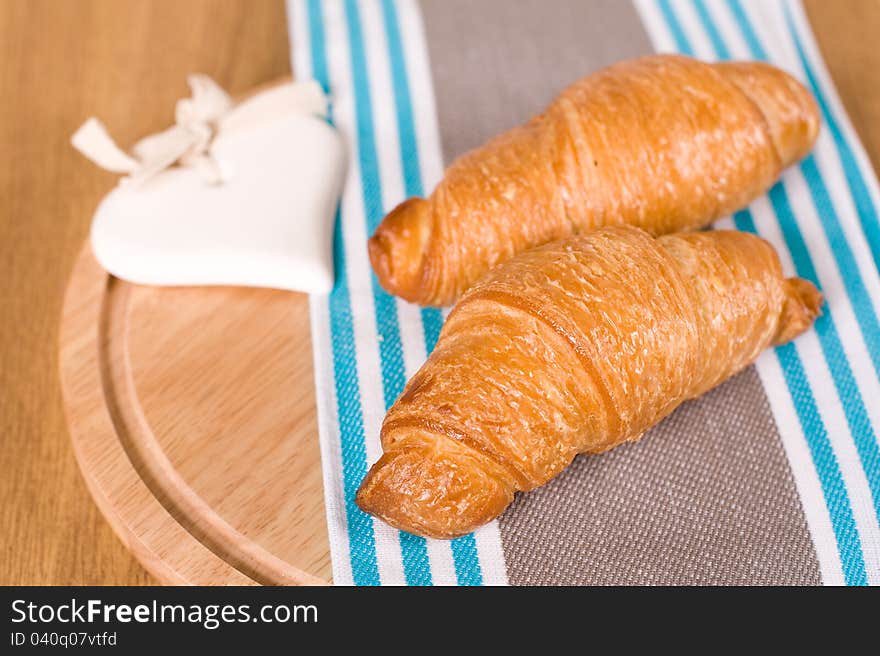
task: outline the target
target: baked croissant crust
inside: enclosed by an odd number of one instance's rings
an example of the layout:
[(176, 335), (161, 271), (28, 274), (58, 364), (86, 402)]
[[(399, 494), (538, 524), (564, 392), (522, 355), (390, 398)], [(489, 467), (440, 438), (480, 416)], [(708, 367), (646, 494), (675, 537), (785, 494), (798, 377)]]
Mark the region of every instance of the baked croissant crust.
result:
[(607, 225), (635, 225), (655, 235), (698, 228), (745, 205), (772, 185), (783, 168), (805, 156), (818, 134), (819, 114), (813, 97), (799, 82), (779, 69), (763, 63), (707, 63), (677, 55), (656, 55), (619, 63), (580, 80), (562, 92), (542, 114), (455, 160), (429, 198), (409, 198), (387, 215), (369, 241), (370, 260), (381, 285), (391, 293), (423, 305), (449, 305), (490, 268), (528, 248)]
[(511, 502), (516, 491), (529, 491), (556, 476), (580, 453), (597, 454), (638, 437), (686, 400), (700, 395), (750, 364), (768, 346), (785, 342), (807, 329), (819, 312), (823, 297), (809, 281), (784, 277), (774, 248), (755, 235), (733, 231), (693, 232), (655, 238), (634, 227), (610, 227), (529, 250), (499, 266), (463, 296), (444, 325), (436, 348), (387, 414), (380, 433), (384, 455), (371, 467), (355, 499), (360, 508), (403, 530), (428, 537), (447, 538), (463, 535), (498, 516)]

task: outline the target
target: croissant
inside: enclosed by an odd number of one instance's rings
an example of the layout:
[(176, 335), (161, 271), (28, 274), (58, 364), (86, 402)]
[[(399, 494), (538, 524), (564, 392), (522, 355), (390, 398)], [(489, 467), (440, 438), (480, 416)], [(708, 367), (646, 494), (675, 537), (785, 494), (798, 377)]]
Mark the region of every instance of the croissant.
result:
[(806, 155), (818, 135), (819, 119), (815, 100), (801, 84), (782, 71), (764, 63), (707, 63), (676, 55), (656, 55), (619, 63), (570, 85), (541, 115), (455, 160), (429, 198), (409, 198), (385, 217), (368, 243), (371, 263), (381, 285), (389, 292), (423, 305), (448, 305), (493, 266), (528, 248), (606, 225), (636, 225), (655, 235), (698, 228), (747, 204), (771, 186), (784, 168)]
[(429, 537), (450, 538), (465, 534), (498, 516), (509, 505), (516, 491), (532, 490), (559, 474), (578, 453), (601, 453), (635, 439), (686, 400), (697, 397), (751, 363), (765, 347), (786, 342), (808, 328), (818, 314), (823, 297), (809, 281), (784, 277), (774, 248), (755, 235), (733, 231), (692, 232), (654, 238), (635, 227), (609, 227), (530, 250), (497, 267), (462, 297), (444, 324), (436, 348), (385, 417), (380, 434), (384, 455), (371, 467), (355, 498), (358, 507), (405, 531)]

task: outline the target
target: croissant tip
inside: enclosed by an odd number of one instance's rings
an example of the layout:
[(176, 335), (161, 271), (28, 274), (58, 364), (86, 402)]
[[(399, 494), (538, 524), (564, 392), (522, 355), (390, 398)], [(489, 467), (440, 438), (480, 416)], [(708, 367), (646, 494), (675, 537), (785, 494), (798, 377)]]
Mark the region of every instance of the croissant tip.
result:
[(420, 444), (396, 448), (387, 452), (370, 468), (355, 497), (355, 504), (362, 510), (401, 530), (427, 538), (452, 539), (466, 535), (500, 514), (513, 501), (513, 489), (510, 481), (489, 465), (492, 471), (487, 471), (481, 457), (465, 447), (452, 442), (446, 438), (438, 437), (439, 442), (430, 445)]
[(414, 197), (404, 201), (387, 214), (368, 241), (368, 251), (371, 264), (381, 285), (386, 291), (412, 302), (423, 302), (424, 289), (421, 284), (421, 277), (430, 230), (428, 219), (428, 202), (423, 198)]
[(802, 83), (791, 75), (785, 74), (789, 92), (798, 111), (795, 113), (798, 118), (792, 121), (791, 125), (799, 135), (799, 138), (787, 140), (789, 147), (788, 151), (783, 153), (783, 166), (787, 167), (803, 159), (813, 147), (818, 137), (821, 125), (821, 114), (817, 101), (809, 89)]
[(406, 452), (391, 452), (383, 455), (381, 459), (371, 467), (355, 496), (355, 504), (362, 511), (378, 518), (397, 529), (426, 538), (451, 539), (467, 532), (461, 533), (442, 531), (428, 525), (413, 512), (412, 504), (405, 490), (399, 485), (395, 474), (402, 456), (406, 459)]
[(355, 497), (355, 504), (359, 509), (368, 514), (376, 515), (376, 510), (372, 502), (373, 498), (369, 490), (366, 490), (363, 483), (358, 490)]
[(384, 242), (384, 235), (382, 232), (382, 223), (376, 231), (367, 241), (368, 252), (370, 263), (380, 282), (384, 288), (391, 293), (395, 293), (392, 289), (388, 289), (389, 286), (393, 286), (394, 281), (390, 249)]
[(756, 104), (766, 120), (774, 146), (779, 157), (781, 167), (785, 168), (802, 159), (808, 154), (817, 139), (821, 121), (819, 108), (810, 90), (802, 83), (784, 70), (765, 62), (742, 61), (738, 62), (721, 62), (713, 66)]
[(779, 330), (775, 341), (777, 345), (790, 341), (810, 328), (813, 324), (817, 317), (821, 315), (824, 302), (824, 297), (814, 284), (809, 281), (799, 278), (790, 278), (785, 281), (785, 288), (786, 296), (780, 318)]

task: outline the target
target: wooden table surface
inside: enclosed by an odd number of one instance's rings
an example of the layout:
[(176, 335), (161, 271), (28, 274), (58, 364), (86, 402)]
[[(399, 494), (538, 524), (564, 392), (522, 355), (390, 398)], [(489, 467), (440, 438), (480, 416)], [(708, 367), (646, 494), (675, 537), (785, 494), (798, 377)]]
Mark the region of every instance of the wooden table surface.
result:
[[(174, 100), (186, 95), (185, 74), (198, 71), (209, 74), (234, 94), (289, 72), (286, 20), (282, 0), (78, 0), (2, 0), (0, 8), (0, 216), (0, 466), (0, 584), (144, 584), (154, 582), (116, 538), (92, 502), (79, 475), (69, 441), (59, 390), (57, 352), (58, 325), (66, 279), (87, 233), (92, 211), (116, 179), (84, 161), (68, 144), (69, 135), (90, 115), (98, 115), (123, 145), (171, 123)], [(876, 169), (880, 169), (880, 52), (875, 45), (880, 32), (880, 0), (804, 1), (832, 75)]]

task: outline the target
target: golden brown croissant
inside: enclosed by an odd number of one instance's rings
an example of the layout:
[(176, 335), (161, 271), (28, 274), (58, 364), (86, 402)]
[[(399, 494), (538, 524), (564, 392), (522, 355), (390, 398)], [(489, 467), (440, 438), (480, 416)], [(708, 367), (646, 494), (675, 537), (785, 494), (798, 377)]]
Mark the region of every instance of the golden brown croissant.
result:
[(369, 242), (370, 260), (382, 286), (391, 293), (424, 305), (448, 305), (491, 267), (528, 248), (606, 225), (636, 225), (655, 235), (698, 228), (741, 207), (770, 187), (783, 168), (805, 156), (816, 138), (819, 124), (817, 107), (811, 95), (799, 82), (777, 68), (761, 63), (707, 63), (676, 55), (659, 55), (623, 62), (586, 77), (565, 90), (541, 115), (455, 160), (429, 199), (409, 198), (386, 216)]
[(609, 227), (530, 250), (497, 267), (463, 296), (446, 321), (435, 349), (388, 413), (380, 430), (384, 454), (365, 477), (355, 501), (362, 509), (405, 531), (441, 539), (462, 535), (498, 516), (511, 503), (515, 491), (533, 490), (558, 474), (580, 453), (600, 453), (627, 441), (633, 441), (684, 401), (700, 395), (750, 364), (765, 347), (787, 341), (808, 328), (818, 313), (823, 298), (811, 283), (797, 278), (783, 279), (778, 258), (771, 245), (751, 234), (732, 231), (696, 232), (654, 238), (636, 227)]

